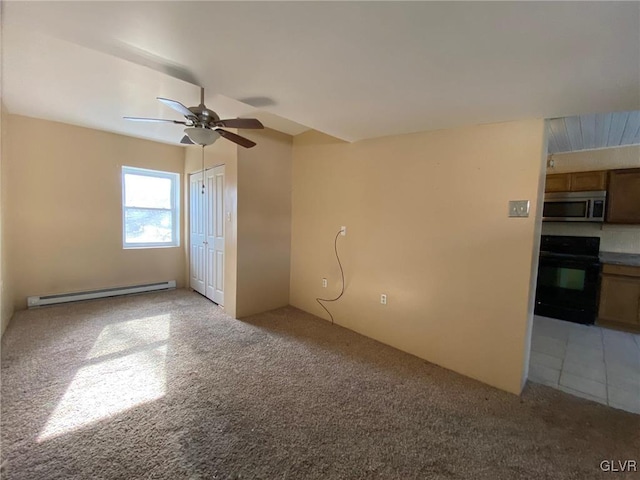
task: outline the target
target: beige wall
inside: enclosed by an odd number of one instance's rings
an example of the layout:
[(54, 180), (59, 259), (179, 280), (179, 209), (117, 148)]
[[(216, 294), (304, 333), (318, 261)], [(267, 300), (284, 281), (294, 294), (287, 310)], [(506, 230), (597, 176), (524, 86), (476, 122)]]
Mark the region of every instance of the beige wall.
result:
[(13, 305), (12, 290), (13, 283), (11, 278), (9, 277), (8, 264), (9, 253), (6, 248), (8, 244), (6, 240), (8, 230), (5, 225), (6, 221), (7, 188), (6, 187), (7, 178), (5, 171), (7, 166), (8, 144), (8, 139), (9, 116), (4, 107), (4, 105), (0, 105), (1, 109), (0, 122), (0, 262), (1, 266), (0, 271), (0, 335), (3, 334), (13, 314), (14, 309)]
[(613, 148), (565, 153), (553, 154), (548, 157), (553, 160), (554, 166), (547, 169), (547, 174), (588, 171), (630, 168), (636, 168), (640, 167), (640, 146), (626, 146)]
[(265, 129), (260, 131), (241, 132), (256, 142), (257, 146), (250, 149), (238, 148), (238, 237), (237, 318), (289, 305), (291, 226), (292, 137), (272, 130)]
[[(204, 168), (208, 169), (219, 165), (225, 165), (225, 212), (229, 212), (229, 217), (225, 221), (225, 248), (224, 287), (225, 311), (235, 319), (236, 312), (237, 242), (237, 148), (235, 144), (221, 138), (212, 145), (207, 146), (204, 150)], [(195, 146), (188, 146), (185, 152), (185, 181), (184, 185), (185, 199), (184, 215), (185, 219), (185, 247), (184, 251), (186, 266), (186, 285), (190, 286), (189, 279), (190, 274), (189, 259), (189, 174), (199, 172), (203, 169), (202, 155), (203, 151), (201, 147)]]
[[(219, 165), (225, 164), (225, 210), (229, 215), (226, 221), (225, 240), (225, 311), (236, 319), (289, 304), (290, 251), (291, 231), (291, 194), (292, 140), (290, 136), (268, 129), (259, 131), (240, 131), (242, 135), (250, 138), (258, 144), (249, 150), (238, 146), (222, 138), (204, 149), (204, 164), (206, 169)], [(202, 147), (191, 146), (186, 149), (185, 164), (185, 174), (202, 171)], [(188, 219), (188, 196), (185, 196), (185, 218)], [(189, 250), (185, 247), (185, 256), (188, 267)], [(188, 221), (185, 236), (188, 243)]]
[[(554, 162), (554, 167), (547, 167), (547, 174), (600, 170), (605, 170), (640, 167), (640, 146), (621, 147), (550, 155)], [(580, 223), (544, 222), (542, 230), (542, 234), (555, 235), (593, 236), (601, 238), (600, 250), (602, 251), (640, 254), (640, 225), (615, 225)]]
[(16, 308), (25, 308), (27, 296), (78, 291), (175, 279), (180, 287), (184, 285), (185, 260), (182, 248), (122, 249), (122, 214), (121, 169), (123, 165), (182, 173), (184, 168), (183, 148), (65, 124), (11, 115), (9, 129), (9, 149), (6, 160), (6, 204), (3, 209), (6, 219), (10, 277), (13, 281), (13, 303)]
[[(524, 360), (528, 346), (530, 287), (533, 275), (536, 235), (539, 231), (538, 198), (546, 150), (543, 120), (531, 120), (382, 138), (348, 144), (313, 131), (294, 137), (293, 158), (291, 304), (328, 319), (314, 298), (335, 295), (339, 289), (339, 273), (333, 250), (333, 238), (341, 225), (347, 225), (348, 235), (339, 239), (339, 249), (345, 270), (346, 290), (342, 300), (329, 305), (337, 323), (452, 370), (514, 393), (519, 393), (523, 382)], [(513, 199), (530, 199), (533, 210), (529, 218), (507, 218), (507, 202)], [(388, 305), (380, 305), (380, 293), (388, 294)], [(321, 288), (321, 278), (329, 278), (329, 289)]]

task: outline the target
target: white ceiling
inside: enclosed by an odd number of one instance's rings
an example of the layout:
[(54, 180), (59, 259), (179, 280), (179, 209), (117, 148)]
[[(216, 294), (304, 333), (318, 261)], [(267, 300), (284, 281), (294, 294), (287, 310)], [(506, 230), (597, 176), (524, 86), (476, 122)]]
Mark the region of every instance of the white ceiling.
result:
[[(9, 25), (3, 28), (3, 102), (9, 112), (129, 135), (177, 145), (183, 135), (181, 126), (168, 123), (126, 122), (122, 116), (132, 116), (184, 120), (180, 115), (157, 101), (156, 97), (173, 98), (189, 106), (198, 104), (200, 99), (200, 87), (144, 66), (63, 40)], [(306, 127), (222, 95), (206, 91), (205, 103), (216, 110), (221, 118), (256, 117), (269, 127), (293, 135), (306, 131)]]
[(222, 115), (226, 107), (230, 116), (266, 115), (268, 125), (294, 135), (308, 127), (351, 141), (386, 135), (534, 117), (559, 117), (586, 113), (640, 110), (640, 2), (176, 2), (3, 2), (3, 100), (9, 111), (166, 140), (168, 133), (152, 133), (162, 127), (173, 131), (180, 127), (120, 122), (121, 115), (176, 117), (153, 99), (163, 95), (193, 106), (198, 100), (197, 89), (171, 78), (166, 74), (206, 86), (208, 106)]

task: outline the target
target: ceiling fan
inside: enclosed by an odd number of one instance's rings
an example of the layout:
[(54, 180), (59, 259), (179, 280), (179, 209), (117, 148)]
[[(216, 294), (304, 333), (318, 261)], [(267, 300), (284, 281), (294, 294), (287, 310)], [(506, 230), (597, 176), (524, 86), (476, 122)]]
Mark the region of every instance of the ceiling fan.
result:
[(258, 119), (250, 118), (220, 119), (218, 115), (204, 105), (204, 88), (201, 87), (201, 94), (200, 105), (192, 107), (187, 107), (175, 100), (157, 97), (159, 101), (185, 116), (186, 121), (133, 117), (124, 117), (125, 120), (155, 122), (164, 122), (185, 125), (184, 136), (179, 143), (186, 144), (196, 144), (204, 146), (212, 144), (221, 136), (245, 148), (251, 148), (257, 144), (246, 138), (226, 130), (220, 127), (248, 129), (264, 129), (263, 125)]

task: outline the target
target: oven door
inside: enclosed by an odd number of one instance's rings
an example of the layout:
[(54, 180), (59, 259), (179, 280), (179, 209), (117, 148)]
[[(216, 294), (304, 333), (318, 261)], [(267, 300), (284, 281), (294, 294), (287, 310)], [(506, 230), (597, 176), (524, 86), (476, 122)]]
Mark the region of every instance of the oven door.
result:
[(536, 296), (536, 304), (535, 313), (540, 315), (563, 319), (581, 323), (591, 324), (595, 322), (597, 310), (600, 265), (597, 260), (590, 258), (577, 258), (573, 256), (555, 255), (541, 255), (539, 263)]

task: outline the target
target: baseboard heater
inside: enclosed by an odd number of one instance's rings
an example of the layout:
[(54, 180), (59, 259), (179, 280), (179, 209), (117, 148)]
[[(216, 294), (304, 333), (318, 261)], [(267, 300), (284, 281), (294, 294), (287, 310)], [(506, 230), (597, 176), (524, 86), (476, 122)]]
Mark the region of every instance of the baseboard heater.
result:
[(31, 308), (63, 303), (94, 299), (126, 295), (140, 293), (174, 289), (176, 288), (176, 281), (173, 280), (164, 282), (123, 287), (118, 287), (89, 291), (70, 293), (41, 296), (31, 296), (27, 298), (27, 307)]

